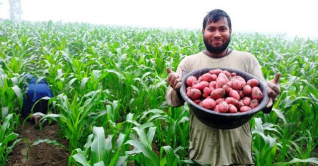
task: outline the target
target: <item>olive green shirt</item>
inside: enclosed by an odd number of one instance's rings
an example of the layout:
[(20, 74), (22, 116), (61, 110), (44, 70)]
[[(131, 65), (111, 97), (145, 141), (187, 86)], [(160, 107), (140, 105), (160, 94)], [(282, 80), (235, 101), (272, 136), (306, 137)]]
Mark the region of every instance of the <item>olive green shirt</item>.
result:
[[(220, 129), (209, 127), (198, 120), (190, 109), (190, 127), (189, 158), (201, 164), (209, 164), (213, 166), (236, 164), (253, 164), (252, 157), (252, 136), (249, 121), (242, 126), (234, 129)], [(221, 58), (212, 58), (201, 52), (194, 55), (186, 56), (180, 63), (176, 72), (181, 76), (183, 72), (187, 73), (204, 68), (216, 68), (221, 67), (235, 69), (249, 73), (264, 81), (264, 79), (259, 62), (257, 60), (252, 54), (233, 50), (229, 55)], [(175, 107), (183, 105), (184, 101), (178, 97), (176, 91), (169, 87), (166, 94), (166, 101), (168, 105)]]

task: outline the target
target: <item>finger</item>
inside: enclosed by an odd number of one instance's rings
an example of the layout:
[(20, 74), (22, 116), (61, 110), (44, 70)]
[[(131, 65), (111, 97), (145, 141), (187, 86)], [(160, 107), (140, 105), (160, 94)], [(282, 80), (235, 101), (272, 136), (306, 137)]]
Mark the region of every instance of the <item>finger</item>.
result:
[(172, 78), (174, 78), (172, 74), (169, 74), (167, 81), (171, 87), (172, 86), (173, 86), (174, 79)]
[(168, 84), (170, 82), (173, 76), (172, 74), (169, 74), (167, 80)]
[(166, 69), (168, 74), (168, 77), (167, 81), (170, 82), (170, 80), (174, 77), (174, 73), (168, 66)]
[(175, 73), (170, 73), (172, 74), (169, 74), (168, 78), (168, 82), (171, 87), (174, 88), (176, 84), (176, 82), (175, 84), (176, 80), (180, 77)]
[(174, 88), (176, 88), (176, 87), (181, 81), (180, 77), (179, 79), (178, 77), (176, 80), (175, 78), (173, 85), (174, 83)]
[(275, 91), (268, 87), (267, 90), (268, 92), (268, 96), (271, 98), (275, 99), (278, 95), (279, 94), (275, 92)]
[(279, 94), (280, 92), (280, 87), (278, 85), (271, 82), (267, 82), (269, 83), (267, 84), (270, 89), (271, 87), (271, 91), (272, 89), (275, 93)]
[(179, 90), (180, 89), (182, 84), (180, 83), (182, 82), (178, 82), (175, 87), (175, 90)]
[(267, 102), (266, 108), (270, 108), (273, 104), (273, 102), (272, 98), (270, 98), (268, 104)]
[(171, 70), (168, 66), (166, 69), (166, 70), (168, 74), (172, 73), (173, 72), (172, 69)]
[(278, 72), (275, 76), (275, 77), (273, 81), (273, 83), (278, 84), (279, 82), (279, 81), (281, 74), (279, 73)]

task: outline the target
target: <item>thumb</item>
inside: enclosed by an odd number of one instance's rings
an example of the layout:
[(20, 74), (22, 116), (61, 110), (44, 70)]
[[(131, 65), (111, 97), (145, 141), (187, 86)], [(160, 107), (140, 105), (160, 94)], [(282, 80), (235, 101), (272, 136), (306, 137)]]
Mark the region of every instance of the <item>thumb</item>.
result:
[(173, 71), (168, 67), (167, 66), (166, 70), (168, 74), (172, 73)]
[(281, 75), (282, 74), (278, 73), (275, 75), (274, 81), (273, 79), (273, 83), (277, 84), (278, 82), (279, 84), (279, 80)]
[(272, 106), (273, 104), (273, 99), (271, 98), (269, 98), (269, 102), (267, 103), (266, 108), (268, 108)]

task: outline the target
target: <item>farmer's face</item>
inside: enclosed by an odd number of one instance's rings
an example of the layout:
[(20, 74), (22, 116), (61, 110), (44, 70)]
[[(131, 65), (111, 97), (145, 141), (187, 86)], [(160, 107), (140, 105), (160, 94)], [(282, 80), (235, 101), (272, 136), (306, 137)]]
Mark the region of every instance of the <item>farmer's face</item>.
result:
[(203, 40), (207, 50), (212, 53), (214, 54), (218, 54), (224, 51), (228, 46), (230, 42), (231, 34), (231, 29), (229, 29), (227, 20), (224, 16), (224, 18), (222, 18), (216, 22), (207, 23), (205, 29), (202, 29)]

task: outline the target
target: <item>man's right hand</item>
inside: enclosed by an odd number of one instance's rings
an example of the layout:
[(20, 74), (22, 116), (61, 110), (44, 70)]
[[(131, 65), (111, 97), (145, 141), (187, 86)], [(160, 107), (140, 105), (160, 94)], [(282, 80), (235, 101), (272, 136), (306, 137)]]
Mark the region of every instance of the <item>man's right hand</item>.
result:
[(168, 76), (167, 81), (170, 87), (172, 87), (174, 90), (179, 91), (181, 87), (181, 77), (175, 72), (173, 72), (169, 67), (165, 70), (167, 70)]

